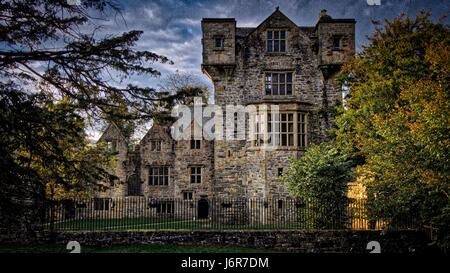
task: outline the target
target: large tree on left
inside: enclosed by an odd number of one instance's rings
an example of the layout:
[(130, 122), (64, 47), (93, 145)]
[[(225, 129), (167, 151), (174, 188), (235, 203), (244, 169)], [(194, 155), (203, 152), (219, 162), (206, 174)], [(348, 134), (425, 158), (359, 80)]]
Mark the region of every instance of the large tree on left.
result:
[(97, 149), (88, 145), (84, 131), (86, 124), (94, 118), (119, 119), (132, 122), (144, 118), (152, 118), (154, 108), (160, 98), (153, 88), (128, 84), (126, 79), (135, 74), (157, 76), (161, 74), (152, 66), (155, 62), (170, 63), (167, 58), (149, 51), (136, 49), (136, 44), (143, 31), (131, 31), (116, 35), (101, 34), (100, 24), (106, 17), (114, 18), (121, 14), (120, 8), (115, 2), (104, 0), (82, 0), (79, 5), (72, 5), (76, 1), (59, 0), (0, 1), (0, 201), (1, 228), (8, 229), (15, 218), (18, 225), (26, 225), (16, 215), (24, 215), (28, 204), (36, 208), (34, 201), (42, 199), (44, 190), (50, 191), (55, 196), (55, 190), (75, 194), (83, 187), (107, 174), (102, 167), (107, 160)]

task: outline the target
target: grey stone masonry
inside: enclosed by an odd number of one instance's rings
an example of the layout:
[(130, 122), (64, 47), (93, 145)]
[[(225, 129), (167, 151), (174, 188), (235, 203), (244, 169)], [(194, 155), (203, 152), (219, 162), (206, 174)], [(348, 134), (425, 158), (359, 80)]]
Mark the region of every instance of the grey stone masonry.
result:
[[(336, 86), (335, 77), (341, 65), (353, 57), (355, 48), (355, 19), (333, 19), (323, 10), (316, 25), (312, 27), (299, 27), (278, 9), (256, 28), (243, 28), (235, 27), (236, 23), (234, 19), (221, 19), (208, 18), (202, 20), (203, 43), (203, 57), (202, 70), (213, 82), (215, 94), (215, 104), (224, 107), (230, 104), (235, 104), (247, 106), (278, 105), (280, 112), (301, 113), (305, 115), (306, 122), (305, 145), (287, 145), (268, 151), (256, 146), (248, 138), (244, 140), (223, 140), (214, 142), (214, 190), (217, 195), (223, 197), (258, 197), (271, 198), (284, 197), (288, 195), (284, 186), (280, 181), (279, 176), (283, 169), (288, 167), (289, 158), (301, 156), (305, 147), (313, 143), (319, 143), (327, 139), (327, 132), (333, 125), (333, 117), (327, 112), (340, 101), (342, 94)], [(279, 82), (289, 81), (285, 73), (291, 74), (289, 94), (287, 87), (279, 86), (280, 92), (267, 93), (267, 77), (272, 73), (281, 73)], [(298, 143), (299, 136), (294, 131), (293, 142)], [(217, 37), (223, 37), (222, 43), (216, 43)], [(246, 131), (250, 130), (247, 123)]]
[[(155, 124), (135, 148), (130, 149), (118, 126), (110, 125), (100, 140), (114, 143), (118, 158), (117, 166), (113, 171), (120, 180), (110, 191), (98, 194), (102, 197), (141, 196), (149, 198), (206, 198), (210, 197), (227, 198), (285, 198), (290, 197), (279, 177), (289, 165), (289, 158), (301, 156), (307, 146), (327, 139), (329, 130), (333, 125), (333, 117), (329, 111), (341, 101), (342, 95), (336, 84), (336, 75), (342, 65), (355, 55), (355, 19), (334, 19), (323, 10), (315, 26), (298, 26), (277, 8), (273, 13), (258, 26), (241, 28), (234, 18), (204, 18), (201, 23), (203, 53), (202, 71), (213, 81), (215, 105), (222, 108), (224, 118), (234, 115), (239, 124), (245, 124), (238, 130), (245, 138), (237, 138), (226, 135), (224, 139), (208, 140), (202, 137), (195, 144), (190, 140), (174, 140), (170, 133), (170, 125)], [(228, 104), (257, 109), (257, 115), (228, 113), (225, 108)], [(264, 107), (278, 106), (279, 115), (267, 115), (260, 110)], [(248, 122), (259, 117), (259, 123), (254, 132)], [(275, 131), (264, 132), (261, 128), (269, 124), (268, 118)], [(272, 149), (264, 149), (261, 144), (265, 142), (274, 144)], [(263, 140), (253, 140), (249, 137), (256, 132)]]

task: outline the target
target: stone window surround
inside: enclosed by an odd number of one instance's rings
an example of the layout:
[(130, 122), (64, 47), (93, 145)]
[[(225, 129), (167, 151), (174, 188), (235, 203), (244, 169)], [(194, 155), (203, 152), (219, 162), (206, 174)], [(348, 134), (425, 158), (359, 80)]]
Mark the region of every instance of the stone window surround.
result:
[(152, 139), (149, 141), (150, 147), (150, 151), (161, 151), (162, 149), (162, 143), (163, 141), (159, 139)]
[(194, 197), (193, 191), (182, 191), (183, 200), (193, 200), (193, 195)]
[[(281, 110), (277, 113), (281, 114), (288, 113), (293, 113), (293, 133), (294, 137), (293, 141), (294, 145), (290, 146), (286, 146), (278, 145), (276, 146), (276, 150), (304, 150), (308, 145), (308, 112), (299, 110)], [(299, 125), (303, 124), (299, 120), (299, 116), (303, 113), (305, 128), (304, 132), (299, 132)], [(260, 149), (262, 145), (256, 145), (257, 141), (256, 139), (253, 139), (249, 148), (251, 150), (257, 149), (256, 150)], [(299, 137), (304, 134), (304, 146), (299, 146)], [(256, 127), (259, 126), (257, 121), (255, 117), (255, 128), (252, 133), (256, 136), (256, 135), (260, 135), (259, 132), (256, 132)], [(266, 140), (268, 139), (268, 130), (266, 129), (264, 133), (263, 139)], [(265, 118), (266, 127), (267, 129), (268, 119), (268, 112), (265, 113), (266, 117)], [(263, 113), (256, 113), (256, 116), (259, 116)], [(281, 138), (280, 141), (281, 143)]]
[[(221, 51), (225, 50), (225, 36), (223, 35), (214, 35), (213, 38), (214, 42), (214, 46), (213, 50), (216, 51)], [(221, 47), (217, 47), (217, 39), (221, 39)]]
[(199, 139), (191, 138), (190, 143), (190, 150), (197, 150), (201, 149), (201, 143), (202, 143), (201, 139)]
[[(203, 165), (190, 165), (188, 166), (189, 170), (189, 180), (190, 184), (202, 184), (203, 172)], [(191, 182), (193, 181), (193, 176), (195, 176), (195, 179), (194, 177), (195, 182)], [(196, 169), (194, 174), (193, 172), (194, 168)], [(198, 174), (198, 167), (200, 171)], [(199, 182), (196, 181), (200, 180), (199, 181)]]
[[(147, 168), (147, 185), (153, 187), (165, 187), (169, 186), (170, 182), (171, 172), (171, 166), (167, 165), (148, 165)], [(151, 179), (150, 169), (152, 168), (167, 168), (167, 175), (164, 174), (163, 175), (159, 175), (159, 169), (158, 172), (158, 184), (153, 184), (153, 183)], [(160, 180), (162, 176), (163, 180), (163, 184), (160, 184), (159, 178)], [(164, 179), (167, 176), (167, 184), (165, 184)]]
[[(295, 93), (296, 95), (295, 88), (295, 70), (293, 69), (285, 69), (281, 70), (264, 70), (263, 73), (263, 88), (262, 97), (267, 98), (295, 98)], [(269, 74), (286, 74), (285, 79), (285, 94), (283, 95), (278, 94), (276, 95), (271, 94), (269, 95), (266, 94), (266, 75)], [(286, 82), (288, 73), (291, 73), (291, 94), (286, 94), (287, 92), (287, 86)], [(273, 89), (272, 87), (271, 93), (273, 93)], [(278, 92), (279, 94), (279, 89)]]
[[(265, 48), (264, 52), (270, 54), (284, 54), (288, 52), (288, 37), (289, 32), (287, 28), (268, 28), (264, 30), (265, 36)], [(279, 36), (280, 35), (278, 40), (281, 41), (281, 31), (285, 31), (285, 38), (283, 39), (285, 42), (285, 50), (283, 51), (281, 51), (281, 42), (279, 45), (279, 51), (274, 51), (274, 43), (272, 43), (272, 51), (268, 51), (268, 33), (269, 31), (272, 32), (272, 39), (270, 40), (274, 41), (275, 40), (274, 33), (275, 31), (279, 31), (280, 32)]]
[[(342, 34), (335, 34), (331, 36), (332, 50), (335, 51), (343, 51), (343, 43), (344, 35)], [(335, 45), (335, 41), (338, 40), (339, 40), (339, 45), (337, 48)]]

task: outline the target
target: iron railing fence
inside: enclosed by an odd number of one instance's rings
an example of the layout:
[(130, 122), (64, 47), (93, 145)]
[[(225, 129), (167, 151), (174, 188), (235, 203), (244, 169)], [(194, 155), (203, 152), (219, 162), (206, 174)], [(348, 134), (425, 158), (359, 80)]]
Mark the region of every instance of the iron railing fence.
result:
[(125, 231), (148, 230), (306, 230), (325, 229), (334, 230), (353, 229), (357, 230), (390, 228), (395, 229), (415, 229), (418, 225), (416, 218), (411, 214), (407, 214), (393, 221), (382, 221), (375, 218), (369, 219), (365, 201), (361, 200), (353, 200), (344, 205), (330, 204), (320, 204), (316, 202), (304, 202), (293, 199), (261, 199), (207, 198), (187, 200), (164, 198), (157, 199), (141, 197), (125, 197), (121, 198), (104, 198), (65, 200), (56, 202), (46, 202), (45, 211), (45, 224), (43, 228), (54, 231)]

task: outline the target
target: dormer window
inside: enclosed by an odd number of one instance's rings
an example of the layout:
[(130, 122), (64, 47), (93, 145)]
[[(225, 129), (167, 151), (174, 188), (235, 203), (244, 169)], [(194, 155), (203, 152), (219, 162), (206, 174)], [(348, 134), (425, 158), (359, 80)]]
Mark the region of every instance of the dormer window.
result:
[(286, 52), (286, 31), (284, 30), (271, 30), (267, 31), (267, 52)]
[(224, 49), (224, 37), (222, 36), (216, 36), (214, 37), (215, 43), (215, 49)]

